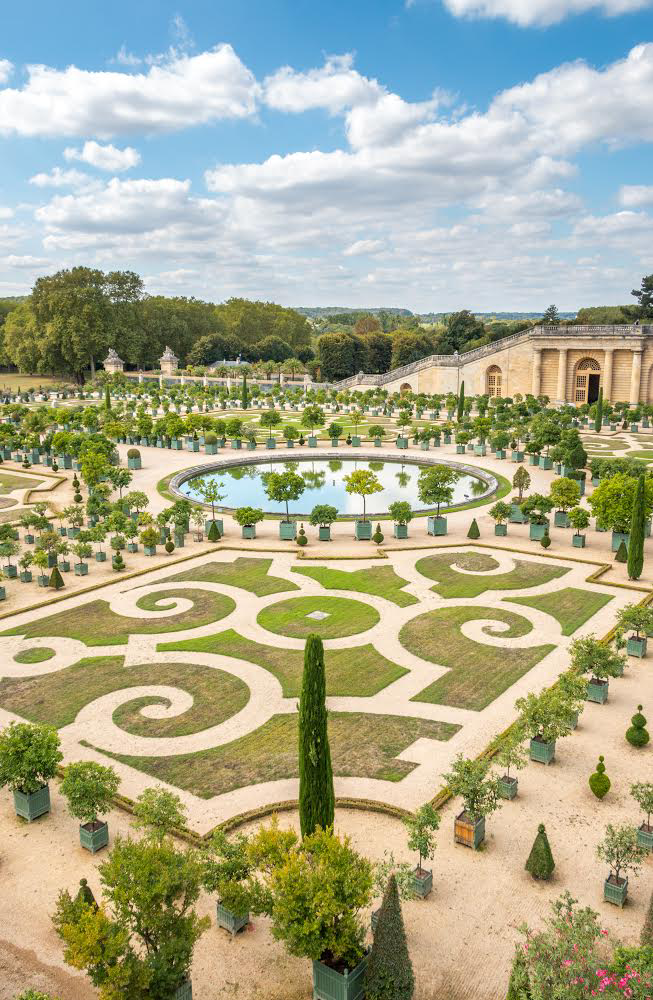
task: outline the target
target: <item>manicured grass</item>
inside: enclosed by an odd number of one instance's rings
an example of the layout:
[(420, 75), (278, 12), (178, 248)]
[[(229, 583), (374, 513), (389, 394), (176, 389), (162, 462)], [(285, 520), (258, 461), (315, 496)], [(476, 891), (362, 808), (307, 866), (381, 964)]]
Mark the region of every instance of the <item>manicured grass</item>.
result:
[(391, 566), (364, 569), (353, 571), (346, 571), (319, 566), (293, 568), (293, 571), (309, 577), (322, 585), (327, 590), (348, 590), (382, 597), (402, 607), (417, 603), (417, 598), (403, 591), (403, 587), (407, 586), (408, 581), (400, 577)]
[[(297, 742), (297, 714), (275, 716), (257, 730), (229, 744), (198, 753), (166, 757), (139, 757), (113, 754), (109, 756), (161, 780), (205, 798), (261, 782), (298, 777)], [(416, 767), (412, 762), (396, 760), (396, 756), (418, 739), (448, 740), (459, 730), (459, 726), (435, 721), (393, 716), (330, 712), (328, 724), (333, 771), (336, 776), (356, 776), (399, 782)]]
[[(0, 388), (9, 389), (13, 392), (16, 391), (26, 391), (30, 389), (36, 390), (40, 387), (51, 389), (54, 387), (62, 387), (65, 383), (72, 387), (66, 378), (37, 374), (32, 375), (25, 373), (2, 373), (0, 376)], [(56, 403), (60, 405), (65, 401), (57, 400)], [(91, 401), (84, 401), (87, 404)]]
[(0, 493), (8, 493), (18, 489), (27, 489), (34, 488), (41, 484), (42, 480), (28, 476), (22, 476), (6, 471), (0, 471)]
[(609, 602), (613, 599), (611, 595), (607, 595), (592, 591), (573, 588), (565, 588), (540, 596), (512, 598), (504, 598), (505, 601), (534, 608), (544, 612), (552, 616), (560, 623), (563, 635), (567, 636), (572, 634)]
[(653, 460), (653, 450), (636, 450), (629, 452), (628, 457), (640, 459), (645, 461), (649, 461)]
[(473, 598), (489, 590), (523, 589), (542, 585), (552, 580), (563, 576), (569, 572), (568, 568), (539, 563), (515, 560), (515, 568), (509, 572), (490, 576), (478, 575), (471, 576), (456, 571), (455, 567), (481, 574), (497, 568), (499, 564), (495, 559), (485, 553), (465, 552), (454, 552), (434, 555), (418, 560), (415, 568), (425, 576), (437, 582), (431, 589), (444, 598)]
[[(367, 630), (377, 624), (380, 618), (378, 612), (369, 605), (350, 599), (327, 596), (310, 596), (289, 599), (269, 606), (260, 611), (256, 621), (260, 626), (274, 633), (295, 638), (304, 638), (311, 634), (316, 634), (325, 639), (329, 639), (353, 635)], [(308, 618), (307, 615), (316, 611), (327, 612), (328, 618), (321, 620)]]
[(228, 596), (199, 590), (166, 588), (141, 597), (137, 603), (140, 608), (156, 613), (156, 602), (175, 597), (184, 597), (193, 601), (193, 607), (188, 611), (156, 619), (126, 617), (112, 612), (107, 601), (97, 600), (46, 618), (40, 618), (2, 633), (7, 635), (44, 636), (64, 636), (79, 640), (90, 646), (125, 644), (130, 634), (155, 634), (173, 631), (185, 630), (218, 621), (235, 610), (235, 602)]
[(399, 637), (401, 642), (408, 650), (421, 658), (448, 668), (449, 672), (417, 694), (412, 700), (480, 711), (488, 705), (545, 656), (554, 649), (555, 645), (543, 645), (520, 649), (496, 647), (479, 643), (464, 636), (460, 630), (463, 623), (478, 619), (489, 619), (509, 625), (507, 630), (489, 625), (484, 628), (488, 634), (502, 638), (522, 637), (532, 630), (532, 624), (526, 619), (511, 612), (489, 607), (475, 606), (442, 608), (420, 615), (402, 627)]
[(268, 575), (272, 560), (258, 558), (238, 557), (231, 562), (209, 562), (167, 578), (162, 582), (182, 582), (191, 581), (221, 583), (241, 588), (254, 594), (259, 597), (279, 592), (298, 590), (297, 585), (282, 578)]
[[(63, 670), (39, 677), (4, 680), (0, 682), (0, 703), (2, 707), (31, 721), (50, 724), (60, 728), (73, 722), (82, 708), (99, 697), (117, 690), (125, 690), (126, 701), (114, 712), (114, 721), (129, 732), (148, 737), (180, 736), (200, 731), (223, 721), (240, 711), (249, 700), (249, 688), (239, 679), (222, 671), (199, 665), (173, 663), (147, 664), (125, 668), (123, 657), (98, 657), (84, 659)], [(139, 714), (139, 708), (146, 704), (168, 702), (162, 697), (137, 698), (127, 702), (129, 688), (144, 685), (164, 685), (178, 687), (192, 695), (194, 700), (191, 709), (179, 716), (167, 719), (149, 719)]]
[[(219, 654), (233, 657), (257, 664), (271, 672), (281, 683), (284, 697), (298, 697), (301, 690), (304, 656), (303, 651), (285, 649), (258, 643), (243, 637), (233, 630), (226, 630), (215, 635), (193, 639), (162, 643), (157, 646), (158, 651), (184, 651)], [(325, 649), (326, 692), (330, 696), (348, 696), (367, 697), (375, 694), (409, 671), (387, 659), (370, 644), (350, 649)]]
[(36, 647), (20, 652), (14, 655), (14, 660), (19, 663), (24, 664), (32, 664), (47, 661), (55, 656), (55, 650), (48, 647)]

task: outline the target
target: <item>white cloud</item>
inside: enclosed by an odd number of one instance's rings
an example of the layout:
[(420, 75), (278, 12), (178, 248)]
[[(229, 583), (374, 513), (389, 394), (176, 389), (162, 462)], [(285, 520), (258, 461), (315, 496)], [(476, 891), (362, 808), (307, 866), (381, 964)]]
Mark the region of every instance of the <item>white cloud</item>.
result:
[(144, 61), (141, 58), (130, 52), (126, 49), (124, 42), (114, 57), (109, 60), (109, 64), (116, 64), (131, 67), (135, 67), (139, 65)]
[(13, 69), (13, 64), (9, 60), (5, 59), (0, 59), (0, 85), (5, 84), (9, 79), (12, 73)]
[(231, 46), (225, 44), (194, 56), (175, 53), (160, 65), (152, 65), (147, 72), (85, 71), (73, 66), (60, 70), (41, 65), (28, 66), (28, 82), (20, 89), (7, 88), (0, 90), (0, 133), (28, 136), (94, 136), (106, 139), (116, 134), (157, 133), (215, 122), (222, 119), (242, 118), (254, 115), (259, 88), (253, 75), (240, 60)]
[(355, 242), (347, 247), (343, 251), (343, 256), (349, 256), (369, 255), (380, 251), (384, 246), (384, 240), (364, 239)]
[(454, 16), (476, 18), (504, 18), (522, 27), (533, 26), (548, 26), (559, 22), (570, 16), (593, 11), (609, 16), (617, 16), (645, 9), (651, 6), (651, 0), (444, 0), (445, 6)]
[(40, 258), (29, 255), (16, 255), (12, 254), (1, 259), (5, 265), (12, 268), (29, 270), (36, 269), (41, 269), (50, 265), (50, 261), (46, 258)]
[(49, 173), (41, 172), (29, 178), (29, 183), (41, 188), (48, 187), (71, 187), (78, 188), (93, 182), (89, 175), (75, 169), (64, 170), (55, 166)]
[(7, 206), (0, 205), (0, 219), (5, 219), (10, 218), (14, 215), (14, 211), (11, 207)]
[(135, 149), (128, 146), (123, 149), (118, 148), (111, 144), (104, 145), (92, 140), (88, 140), (81, 150), (74, 147), (69, 147), (64, 150), (64, 158), (68, 161), (75, 160), (84, 162), (99, 169), (114, 173), (123, 171), (138, 165), (141, 160), (140, 153)]
[(375, 80), (369, 80), (352, 68), (353, 54), (328, 57), (323, 67), (305, 72), (299, 72), (288, 66), (283, 67), (264, 80), (263, 86), (265, 103), (275, 110), (296, 113), (323, 107), (333, 115), (360, 103), (373, 103), (387, 91)]
[(648, 205), (653, 205), (653, 186), (639, 185), (628, 185), (620, 187), (618, 198), (620, 204), (627, 208), (636, 208)]

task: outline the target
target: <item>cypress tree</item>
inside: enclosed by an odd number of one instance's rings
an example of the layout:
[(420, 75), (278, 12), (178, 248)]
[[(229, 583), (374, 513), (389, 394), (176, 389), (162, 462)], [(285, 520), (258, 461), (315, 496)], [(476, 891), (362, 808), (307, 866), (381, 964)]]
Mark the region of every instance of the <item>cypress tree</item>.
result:
[(459, 396), (458, 400), (457, 411), (457, 421), (460, 422), (462, 421), (464, 414), (465, 391), (464, 389), (465, 385), (464, 380), (461, 383)]
[(414, 993), (414, 975), (407, 944), (399, 896), (395, 876), (391, 874), (386, 887), (365, 975), (364, 990), (366, 1000), (411, 1000)]
[(476, 519), (474, 518), (471, 523), (470, 527), (466, 536), (471, 539), (478, 539), (480, 536), (480, 531)]
[(600, 388), (596, 405), (596, 409), (594, 429), (596, 433), (600, 433), (602, 428), (603, 408), (603, 389)]
[(242, 390), (241, 397), (241, 406), (244, 411), (248, 409), (248, 393), (247, 378), (246, 374), (243, 374)]
[(640, 578), (643, 569), (644, 555), (645, 527), (646, 512), (645, 508), (646, 500), (645, 480), (643, 475), (638, 477), (637, 488), (631, 518), (630, 535), (627, 560), (628, 574), (629, 579), (636, 580)]
[(65, 585), (63, 578), (57, 566), (52, 569), (49, 582), (49, 587), (53, 588), (56, 590), (62, 589)]
[(107, 411), (111, 410), (111, 402), (110, 389), (107, 384), (105, 387), (105, 407)]
[(535, 879), (546, 880), (550, 878), (555, 866), (547, 835), (543, 824), (539, 824), (538, 831), (526, 864), (525, 868)]
[(303, 677), (299, 708), (299, 775), (300, 781), (299, 800), (300, 822), (302, 838), (311, 834), (319, 827), (326, 829), (333, 825), (335, 804), (332, 769), (327, 727), (326, 688), (323, 645), (319, 635), (308, 635), (305, 648)]
[(628, 549), (624, 540), (622, 540), (616, 553), (615, 557), (615, 561), (621, 563), (626, 563), (628, 560)]

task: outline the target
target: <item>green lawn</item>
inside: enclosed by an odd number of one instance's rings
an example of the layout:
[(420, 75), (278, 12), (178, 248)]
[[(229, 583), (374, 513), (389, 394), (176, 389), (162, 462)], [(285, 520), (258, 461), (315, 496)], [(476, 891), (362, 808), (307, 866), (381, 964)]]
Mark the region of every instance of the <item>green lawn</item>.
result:
[[(109, 756), (167, 783), (205, 798), (261, 782), (298, 777), (297, 745), (298, 741), (297, 714), (275, 716), (257, 730), (229, 744), (193, 754), (164, 757), (138, 757), (113, 754)], [(328, 725), (333, 771), (336, 776), (357, 776), (397, 782), (414, 770), (414, 763), (396, 760), (396, 756), (418, 739), (448, 740), (459, 730), (459, 726), (428, 720), (382, 715), (330, 712)]]
[(607, 595), (592, 591), (573, 588), (564, 588), (551, 593), (539, 596), (511, 598), (504, 598), (505, 601), (534, 608), (552, 616), (560, 623), (563, 635), (567, 636), (572, 634), (610, 601), (613, 599), (611, 595)]
[(508, 572), (490, 576), (478, 575), (473, 576), (457, 572), (455, 567), (480, 574), (497, 568), (499, 564), (492, 556), (482, 553), (468, 552), (439, 553), (416, 561), (416, 568), (422, 575), (437, 582), (431, 589), (444, 598), (474, 598), (489, 590), (523, 589), (542, 585), (552, 580), (563, 576), (569, 572), (568, 568), (547, 564), (515, 560), (515, 568)]
[(417, 603), (417, 598), (402, 590), (409, 582), (399, 576), (391, 566), (377, 567), (352, 571), (346, 571), (319, 566), (313, 567), (293, 567), (293, 571), (315, 580), (328, 590), (346, 590), (370, 594), (384, 598), (402, 607)]
[(428, 612), (406, 623), (400, 631), (400, 641), (408, 650), (421, 658), (448, 668), (449, 672), (420, 692), (413, 700), (479, 711), (483, 709), (554, 649), (555, 645), (543, 645), (520, 649), (512, 649), (485, 645), (465, 637), (459, 629), (467, 621), (485, 618), (508, 624), (509, 630), (501, 631), (501, 627), (485, 626), (487, 634), (504, 638), (520, 637), (528, 634), (533, 628), (527, 619), (506, 610), (487, 607), (447, 607)]
[[(298, 697), (301, 690), (304, 656), (303, 651), (285, 649), (258, 643), (243, 637), (233, 630), (226, 630), (215, 635), (193, 639), (162, 643), (157, 646), (158, 651), (184, 651), (219, 654), (233, 657), (257, 664), (274, 674), (281, 683), (284, 697)], [(405, 674), (407, 670), (387, 659), (370, 644), (350, 649), (325, 649), (326, 692), (330, 696), (348, 696), (367, 697), (375, 694)]]
[[(325, 639), (344, 637), (365, 631), (377, 624), (380, 618), (378, 612), (371, 606), (355, 600), (329, 596), (309, 596), (289, 599), (269, 606), (259, 612), (257, 621), (260, 626), (274, 633), (295, 638), (305, 638), (311, 634), (316, 634)], [(325, 612), (329, 616), (321, 621), (306, 617), (313, 612)]]
[(194, 700), (191, 709), (179, 716), (168, 719), (149, 719), (139, 714), (138, 709), (145, 704), (166, 702), (164, 698), (156, 697), (134, 699), (120, 706), (114, 714), (114, 721), (128, 732), (149, 737), (181, 736), (203, 730), (224, 721), (242, 709), (249, 699), (249, 688), (239, 679), (222, 671), (203, 666), (188, 664), (148, 664), (125, 668), (123, 657), (98, 657), (85, 659), (58, 672), (31, 678), (6, 678), (0, 682), (0, 703), (3, 708), (34, 722), (51, 724), (58, 728), (71, 724), (82, 708), (99, 697), (115, 691), (143, 685), (164, 685), (178, 687), (192, 695)]
[(15, 654), (14, 661), (22, 664), (32, 664), (47, 661), (55, 656), (55, 650), (48, 647), (35, 647)]
[(297, 585), (282, 578), (268, 575), (272, 560), (258, 558), (238, 557), (230, 563), (210, 562), (174, 575), (165, 579), (163, 583), (195, 581), (200, 582), (222, 583), (241, 588), (254, 594), (259, 597), (279, 592), (298, 590)]
[(18, 489), (28, 489), (37, 487), (44, 481), (30, 476), (22, 476), (6, 471), (0, 471), (0, 493), (5, 494)]
[(184, 597), (194, 601), (191, 610), (165, 617), (146, 619), (125, 617), (112, 612), (107, 601), (97, 600), (45, 618), (40, 618), (7, 631), (4, 635), (47, 636), (64, 636), (79, 640), (90, 646), (100, 646), (126, 643), (130, 634), (156, 634), (165, 632), (185, 630), (218, 621), (234, 611), (235, 602), (228, 596), (200, 590), (165, 588), (142, 597), (137, 603), (140, 608), (156, 613), (156, 602), (170, 597)]
[(653, 460), (653, 450), (635, 450), (628, 453), (628, 458), (636, 458), (648, 462)]

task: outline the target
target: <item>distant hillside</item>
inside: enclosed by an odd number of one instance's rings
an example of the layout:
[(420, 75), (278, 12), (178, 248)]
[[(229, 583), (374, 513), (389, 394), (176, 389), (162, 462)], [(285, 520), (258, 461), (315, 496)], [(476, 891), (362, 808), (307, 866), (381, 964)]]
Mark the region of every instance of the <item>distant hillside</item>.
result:
[[(498, 321), (508, 321), (537, 320), (542, 318), (543, 312), (507, 312), (474, 312), (474, 315), (479, 319), (485, 322)], [(418, 319), (425, 323), (436, 323), (441, 322), (451, 315), (451, 312), (433, 312), (433, 313), (418, 314)], [(566, 320), (574, 319), (577, 313), (571, 312), (559, 312), (560, 318)]]
[(380, 307), (362, 308), (340, 307), (292, 307), (300, 314), (314, 319), (325, 318), (337, 315), (348, 315), (353, 314), (362, 316), (367, 315), (376, 315), (383, 313), (392, 315), (409, 316), (413, 315), (411, 311), (407, 309), (391, 307)]

